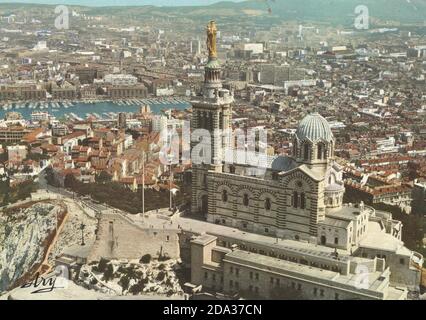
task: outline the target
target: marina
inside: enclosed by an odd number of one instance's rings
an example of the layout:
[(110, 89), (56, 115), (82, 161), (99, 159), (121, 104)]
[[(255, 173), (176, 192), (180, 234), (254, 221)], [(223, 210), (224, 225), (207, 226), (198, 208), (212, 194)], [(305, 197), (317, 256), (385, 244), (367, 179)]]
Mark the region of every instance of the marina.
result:
[(89, 117), (95, 119), (104, 120), (113, 119), (119, 112), (132, 113), (139, 112), (139, 108), (145, 105), (149, 105), (153, 114), (159, 114), (166, 109), (177, 109), (181, 110), (190, 107), (189, 98), (154, 98), (138, 99), (116, 100), (105, 100), (65, 101), (33, 102), (0, 102), (0, 118), (2, 119), (10, 112), (18, 112), (22, 115), (23, 119), (30, 120), (32, 112), (47, 112), (59, 119), (61, 118), (81, 121)]

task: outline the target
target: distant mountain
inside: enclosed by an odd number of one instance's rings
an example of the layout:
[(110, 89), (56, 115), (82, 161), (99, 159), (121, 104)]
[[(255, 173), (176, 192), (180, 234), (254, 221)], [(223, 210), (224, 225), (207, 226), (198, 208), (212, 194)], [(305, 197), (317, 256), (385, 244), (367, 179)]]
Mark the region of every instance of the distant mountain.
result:
[[(95, 7), (104, 6), (104, 7), (111, 6), (143, 6), (147, 5), (166, 6), (188, 6), (201, 5), (203, 6), (213, 4), (222, 0), (119, 0), (121, 1), (113, 0), (15, 0), (9, 2), (22, 3), (56, 5), (61, 4), (81, 6), (91, 6)], [(232, 0), (235, 1), (244, 1), (242, 0)]]
[(398, 21), (403, 23), (422, 22), (426, 22), (426, 0), (250, 0), (239, 3), (219, 3), (211, 5), (210, 7), (234, 8), (242, 13), (246, 12), (250, 13), (250, 9), (268, 14), (268, 6), (271, 10), (271, 15), (279, 17), (283, 19), (310, 20), (325, 21), (343, 23), (351, 23), (357, 14), (355, 14), (355, 8), (360, 5), (364, 5), (368, 8), (370, 16), (382, 20), (387, 20)]
[[(202, 6), (174, 6), (166, 7), (148, 6), (126, 7), (127, 2), (124, 0), (120, 2), (120, 6), (86, 7), (85, 11), (92, 14), (141, 15), (168, 16), (183, 17), (195, 19), (203, 19), (215, 17), (232, 18), (263, 18), (267, 21), (286, 20), (314, 21), (336, 23), (347, 25), (352, 25), (356, 16), (355, 9), (358, 5), (364, 5), (368, 7), (370, 16), (374, 20), (399, 22), (404, 23), (422, 23), (426, 21), (426, 0), (252, 0), (237, 2), (226, 1)], [(99, 0), (96, 5), (101, 5), (103, 0)], [(80, 2), (76, 0), (68, 0), (73, 3)], [(106, 0), (106, 5), (112, 2)], [(0, 4), (0, 8), (7, 4)], [(15, 4), (15, 6), (22, 6), (22, 4)], [(179, 5), (179, 0), (175, 2)], [(185, 0), (185, 5), (189, 2)], [(67, 3), (66, 0), (61, 1)]]
[[(288, 20), (306, 20), (327, 22), (345, 24), (352, 24), (356, 16), (355, 9), (358, 5), (363, 5), (368, 6), (370, 17), (382, 20), (389, 20), (404, 23), (417, 23), (426, 21), (426, 0), (247, 0), (249, 1), (235, 2), (225, 1), (206, 6), (156, 7), (152, 6), (143, 8), (144, 13), (149, 13), (162, 15), (167, 14), (196, 18), (217, 16), (234, 17), (261, 17)], [(94, 8), (93, 11), (98, 11), (100, 8)]]

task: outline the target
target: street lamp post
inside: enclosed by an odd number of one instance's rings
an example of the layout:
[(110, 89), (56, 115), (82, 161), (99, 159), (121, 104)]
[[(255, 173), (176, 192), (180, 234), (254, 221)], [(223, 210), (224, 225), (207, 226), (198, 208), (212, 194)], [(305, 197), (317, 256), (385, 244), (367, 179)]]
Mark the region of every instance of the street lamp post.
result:
[(170, 174), (169, 181), (169, 185), (170, 201), (170, 211), (172, 211), (172, 165), (170, 161), (170, 169), (169, 176)]
[(84, 232), (85, 224), (81, 223), (80, 227), (81, 231), (82, 240), (81, 245), (83, 246), (85, 245), (84, 238)]
[(142, 213), (144, 216), (145, 212), (145, 199), (144, 195), (145, 189), (145, 151), (143, 151), (142, 168)]

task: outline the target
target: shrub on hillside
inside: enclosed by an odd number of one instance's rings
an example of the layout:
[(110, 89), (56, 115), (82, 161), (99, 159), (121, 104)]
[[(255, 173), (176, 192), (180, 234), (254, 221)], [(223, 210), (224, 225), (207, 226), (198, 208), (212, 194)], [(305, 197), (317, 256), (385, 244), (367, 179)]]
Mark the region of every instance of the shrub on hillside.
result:
[(158, 261), (166, 261), (170, 259), (171, 258), (167, 255), (169, 254), (163, 254), (165, 255), (161, 255), (158, 257)]
[(94, 270), (95, 268), (92, 269), (95, 271), (100, 272), (102, 273), (105, 272), (106, 267), (109, 261), (109, 260), (102, 258), (101, 258), (96, 269), (97, 270)]
[(104, 272), (103, 279), (105, 281), (109, 281), (113, 279), (114, 277), (113, 266), (111, 264), (107, 264), (107, 265)]
[(138, 283), (134, 284), (131, 288), (130, 286), (129, 292), (133, 294), (134, 295), (141, 293), (142, 293), (145, 286), (148, 281), (147, 279), (141, 279)]
[(140, 262), (145, 264), (149, 264), (152, 258), (150, 254), (145, 254), (140, 260)]
[(124, 291), (129, 289), (130, 280), (128, 276), (122, 276), (119, 281), (118, 283), (122, 288), (123, 293)]
[(160, 271), (158, 274), (156, 279), (158, 280), (156, 281), (163, 281), (166, 275), (164, 271)]

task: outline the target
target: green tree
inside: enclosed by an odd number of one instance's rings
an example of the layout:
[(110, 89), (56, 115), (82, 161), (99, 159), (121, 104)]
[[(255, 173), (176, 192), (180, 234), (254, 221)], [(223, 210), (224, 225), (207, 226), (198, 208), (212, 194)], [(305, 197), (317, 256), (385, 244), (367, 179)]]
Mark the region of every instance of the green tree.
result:
[(64, 183), (65, 188), (71, 188), (71, 189), (75, 187), (77, 182), (73, 174), (68, 174), (65, 176)]
[(4, 195), (2, 203), (3, 206), (8, 205), (10, 202), (10, 196), (9, 192), (6, 192)]
[(127, 290), (129, 289), (130, 280), (128, 276), (126, 275), (125, 275), (121, 277), (118, 283), (122, 288), (122, 293)]
[(163, 281), (166, 275), (167, 274), (163, 271), (160, 271), (157, 276), (157, 278), (156, 276), (157, 281)]
[(99, 183), (104, 184), (110, 182), (111, 182), (112, 176), (105, 171), (102, 171), (100, 174), (95, 177), (96, 182)]
[(112, 264), (107, 264), (105, 271), (104, 270), (103, 280), (108, 282), (109, 281), (113, 279), (114, 275), (113, 268)]
[(109, 260), (102, 258), (101, 258), (98, 264), (97, 270), (99, 271), (97, 272), (104, 272), (106, 269), (107, 265), (109, 261)]
[(148, 281), (149, 280), (145, 278), (143, 279), (142, 279), (137, 283), (132, 286), (129, 291), (131, 293), (134, 295), (141, 293), (142, 293), (145, 286)]
[(152, 258), (150, 254), (145, 254), (140, 260), (141, 263), (148, 264), (150, 263), (151, 259)]

